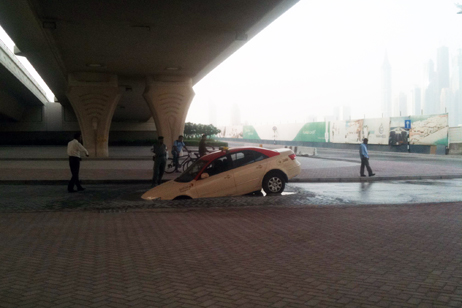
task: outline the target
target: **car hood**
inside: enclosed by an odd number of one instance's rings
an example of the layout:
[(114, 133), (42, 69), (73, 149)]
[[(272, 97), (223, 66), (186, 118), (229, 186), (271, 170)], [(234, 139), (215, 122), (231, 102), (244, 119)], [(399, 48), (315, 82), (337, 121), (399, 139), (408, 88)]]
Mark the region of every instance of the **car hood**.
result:
[(184, 187), (187, 187), (189, 183), (182, 183), (176, 182), (173, 180), (167, 182), (153, 188), (149, 190), (141, 196), (142, 199), (149, 200), (154, 200), (158, 199), (165, 200), (170, 200), (174, 198), (179, 195), (180, 190)]

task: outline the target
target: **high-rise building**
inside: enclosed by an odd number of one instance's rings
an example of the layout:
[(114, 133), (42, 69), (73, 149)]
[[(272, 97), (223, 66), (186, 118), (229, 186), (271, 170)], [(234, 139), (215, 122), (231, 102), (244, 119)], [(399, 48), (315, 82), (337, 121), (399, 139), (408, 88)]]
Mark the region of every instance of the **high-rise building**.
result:
[(215, 126), (217, 126), (217, 109), (216, 104), (211, 101), (209, 103), (209, 109), (208, 107), (209, 115), (209, 123)]
[(452, 107), (454, 99), (452, 91), (450, 88), (443, 88), (441, 91), (440, 100), (440, 104), (438, 113), (447, 113), (450, 108)]
[(351, 107), (347, 106), (335, 106), (333, 111), (333, 115), (335, 119), (335, 120), (344, 121), (351, 120)]
[(389, 117), (391, 116), (392, 108), (392, 98), (391, 75), (391, 66), (388, 60), (388, 58), (387, 54), (385, 54), (384, 63), (383, 61), (382, 68), (382, 93), (381, 91), (382, 97), (382, 116), (385, 117)]
[(340, 106), (335, 106), (333, 110), (333, 116), (336, 122), (337, 121), (342, 120), (341, 117), (341, 115)]
[(441, 90), (445, 88), (449, 88), (449, 52), (448, 47), (444, 46), (442, 46), (437, 49), (437, 66), (436, 68), (438, 88), (439, 95), (441, 91)]
[(236, 103), (232, 105), (231, 114), (231, 125), (241, 125), (241, 116), (239, 107)]
[(410, 102), (411, 104), (410, 115), (421, 115), (421, 89), (419, 86), (415, 85), (412, 89), (410, 95)]
[(458, 49), (456, 54), (453, 59), (452, 62), (451, 88), (453, 96), (453, 100), (451, 104), (446, 107), (448, 115), (448, 122), (449, 126), (456, 126), (462, 124), (462, 49)]
[(405, 93), (404, 92), (400, 92), (394, 99), (393, 110), (392, 116), (398, 117), (403, 116), (407, 116), (409, 115), (407, 103), (407, 97)]
[(423, 77), (422, 93), (423, 101), (422, 107), (423, 111), (423, 114), (434, 114), (438, 113), (440, 97), (438, 89), (437, 77), (434, 67), (434, 61), (430, 60), (424, 64)]
[(351, 107), (347, 106), (342, 106), (343, 120), (351, 120)]

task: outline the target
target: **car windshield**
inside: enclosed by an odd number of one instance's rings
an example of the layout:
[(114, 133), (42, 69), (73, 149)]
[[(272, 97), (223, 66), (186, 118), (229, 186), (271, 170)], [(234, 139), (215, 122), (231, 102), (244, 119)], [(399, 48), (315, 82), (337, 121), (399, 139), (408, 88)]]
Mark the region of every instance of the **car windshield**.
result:
[(174, 180), (177, 182), (189, 182), (193, 180), (208, 162), (209, 161), (202, 160), (200, 159), (195, 162), (186, 170), (178, 177)]

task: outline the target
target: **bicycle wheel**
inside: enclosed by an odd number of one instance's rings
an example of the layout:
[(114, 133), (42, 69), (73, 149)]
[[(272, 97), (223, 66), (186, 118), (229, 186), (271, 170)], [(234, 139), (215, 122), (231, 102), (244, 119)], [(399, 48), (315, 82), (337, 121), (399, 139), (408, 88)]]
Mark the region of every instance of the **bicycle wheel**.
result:
[(170, 157), (167, 161), (166, 167), (165, 169), (165, 173), (169, 174), (174, 172), (175, 168), (173, 161), (172, 157), (171, 159)]
[(194, 161), (190, 159), (191, 160), (187, 160), (183, 165), (183, 172), (189, 168), (189, 166), (190, 166), (192, 165)]

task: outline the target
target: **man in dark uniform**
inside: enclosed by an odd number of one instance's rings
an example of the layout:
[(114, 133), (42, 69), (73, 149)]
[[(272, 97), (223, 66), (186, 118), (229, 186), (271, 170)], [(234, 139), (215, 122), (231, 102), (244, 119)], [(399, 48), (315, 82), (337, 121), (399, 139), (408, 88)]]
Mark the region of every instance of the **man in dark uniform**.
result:
[(153, 159), (154, 160), (153, 175), (152, 185), (153, 187), (161, 184), (162, 177), (165, 170), (167, 158), (167, 146), (163, 143), (164, 139), (164, 137), (159, 135), (157, 144), (154, 144), (151, 150), (154, 154)]
[(203, 134), (201, 139), (199, 143), (199, 153), (200, 157), (205, 156), (207, 152), (206, 145), (205, 141), (206, 142), (207, 135), (205, 134)]

